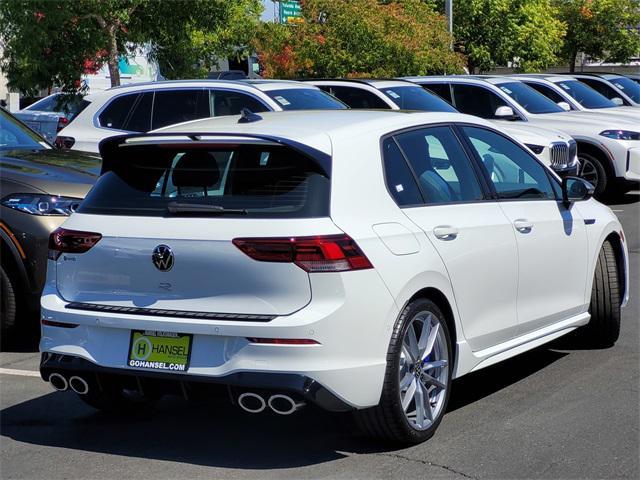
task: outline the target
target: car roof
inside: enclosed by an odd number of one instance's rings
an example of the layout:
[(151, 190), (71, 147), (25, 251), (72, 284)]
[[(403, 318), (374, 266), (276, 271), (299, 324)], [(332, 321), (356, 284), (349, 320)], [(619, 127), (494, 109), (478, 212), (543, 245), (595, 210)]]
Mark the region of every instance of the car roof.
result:
[(624, 77), (624, 75), (607, 72), (576, 72), (572, 73), (568, 72), (563, 72), (559, 75), (569, 75), (577, 77), (591, 77), (602, 78), (608, 80), (610, 79)]
[(325, 82), (335, 84), (360, 84), (372, 86), (377, 89), (398, 87), (415, 86), (415, 84), (407, 80), (379, 78), (359, 78), (355, 79), (347, 78), (315, 78), (311, 79), (302, 79), (303, 82)]
[(441, 76), (414, 76), (402, 77), (401, 79), (419, 83), (423, 81), (427, 83), (430, 81), (439, 82), (464, 83), (489, 84), (498, 84), (508, 82), (517, 82), (518, 80), (507, 76), (487, 75), (443, 75)]
[(315, 86), (294, 81), (280, 80), (228, 80), (206, 79), (196, 79), (192, 80), (175, 80), (133, 83), (109, 88), (109, 89), (93, 93), (85, 97), (88, 99), (104, 96), (110, 97), (123, 93), (150, 90), (177, 88), (185, 88), (192, 87), (196, 88), (215, 87), (244, 90), (245, 91), (266, 91), (284, 88), (300, 88), (315, 89)]
[(309, 111), (300, 110), (296, 111), (272, 112), (262, 112), (258, 114), (261, 119), (253, 122), (239, 123), (240, 115), (209, 118), (187, 122), (162, 128), (149, 133), (151, 135), (156, 132), (165, 134), (169, 133), (208, 134), (252, 134), (288, 138), (308, 145), (328, 153), (331, 151), (331, 143), (327, 137), (333, 138), (348, 139), (361, 134), (371, 133), (375, 135), (382, 135), (386, 133), (411, 127), (446, 122), (463, 122), (479, 124), (492, 127), (490, 123), (477, 117), (456, 113), (434, 112), (414, 112), (383, 110), (319, 110)]
[(565, 76), (560, 76), (553, 74), (515, 74), (510, 76), (519, 80), (524, 81), (527, 79), (545, 80), (552, 83), (556, 83), (569, 80), (572, 80), (572, 78)]

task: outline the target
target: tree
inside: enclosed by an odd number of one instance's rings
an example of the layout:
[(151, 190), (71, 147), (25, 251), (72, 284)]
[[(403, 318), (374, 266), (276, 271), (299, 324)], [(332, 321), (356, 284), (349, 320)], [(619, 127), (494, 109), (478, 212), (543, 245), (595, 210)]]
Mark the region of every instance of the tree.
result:
[(491, 70), (497, 65), (513, 64), (516, 70), (525, 71), (541, 70), (555, 63), (561, 46), (566, 27), (557, 17), (557, 10), (550, 5), (550, 0), (465, 0), (454, 2), (454, 33), (458, 47), (467, 57), (467, 65), (470, 72)]
[(640, 53), (640, 33), (637, 28), (640, 24), (640, 3), (636, 0), (554, 0), (560, 12), (561, 17), (568, 26), (567, 33), (562, 51), (563, 57), (568, 61), (571, 72), (575, 71), (575, 67), (577, 56), (581, 52), (594, 58), (615, 62), (626, 62), (632, 57)]
[(436, 13), (432, 7), (418, 0), (401, 0), (382, 2), (375, 0), (304, 0), (302, 7), (304, 22), (294, 25), (264, 24), (258, 34), (254, 43), (264, 76), (280, 78), (313, 77), (359, 77), (367, 76), (388, 77), (414, 74), (462, 72), (463, 58), (449, 49), (451, 38), (447, 31), (444, 17)]
[(98, 70), (104, 63), (108, 64), (112, 86), (120, 84), (118, 64), (121, 56), (134, 46), (147, 45), (151, 56), (157, 59), (168, 77), (200, 74), (215, 62), (215, 57), (247, 54), (246, 46), (258, 23), (262, 7), (260, 0), (181, 0), (165, 1), (143, 0), (75, 0), (71, 2), (60, 0), (4, 0), (0, 5), (0, 36), (4, 49), (4, 57), (0, 65), (7, 75), (10, 87), (27, 93), (57, 85), (68, 91), (77, 90), (82, 73)]

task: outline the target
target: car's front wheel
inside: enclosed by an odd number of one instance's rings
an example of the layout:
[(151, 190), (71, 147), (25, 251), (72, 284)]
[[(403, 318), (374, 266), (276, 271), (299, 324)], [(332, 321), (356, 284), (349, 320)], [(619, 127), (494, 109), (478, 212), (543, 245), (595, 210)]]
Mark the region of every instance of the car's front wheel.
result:
[(11, 279), (2, 267), (0, 267), (0, 328), (4, 339), (4, 336), (14, 329), (16, 320), (17, 301), (15, 288), (11, 280)]
[(449, 399), (452, 367), (452, 351), (450, 335), (443, 314), (436, 304), (427, 299), (417, 299), (406, 306), (396, 323), (387, 355), (387, 366), (381, 399), (378, 406), (356, 412), (356, 419), (365, 432), (372, 436), (399, 443), (412, 444), (423, 442), (433, 435), (443, 417)]

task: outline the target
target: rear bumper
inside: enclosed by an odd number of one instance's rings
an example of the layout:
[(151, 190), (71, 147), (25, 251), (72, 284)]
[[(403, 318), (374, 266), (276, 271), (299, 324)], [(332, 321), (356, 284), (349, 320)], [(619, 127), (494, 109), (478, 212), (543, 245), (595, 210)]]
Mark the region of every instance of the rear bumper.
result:
[(185, 374), (178, 377), (171, 373), (152, 371), (137, 371), (103, 367), (76, 356), (44, 353), (41, 355), (40, 373), (43, 380), (48, 381), (50, 373), (60, 373), (67, 377), (77, 375), (96, 380), (95, 384), (100, 385), (107, 379), (112, 382), (118, 381), (124, 384), (128, 379), (133, 380), (138, 384), (151, 381), (154, 387), (165, 393), (190, 391), (193, 384), (213, 384), (242, 389), (252, 389), (277, 393), (286, 393), (300, 397), (329, 411), (337, 412), (352, 411), (354, 407), (343, 401), (316, 381), (303, 375), (279, 373), (242, 372), (216, 377), (211, 377)]
[[(43, 319), (76, 325), (72, 328), (42, 325), (41, 352), (71, 358), (91, 371), (103, 369), (123, 375), (144, 377), (165, 376), (169, 379), (232, 385), (239, 381), (256, 381), (258, 385), (244, 385), (261, 388), (264, 381), (295, 392), (326, 408), (336, 409), (307, 396), (316, 384), (344, 404), (352, 408), (365, 408), (379, 403), (386, 366), (386, 356), (393, 324), (397, 318), (398, 310), (391, 295), (374, 269), (342, 274), (319, 274), (311, 276), (313, 299), (305, 308), (289, 315), (276, 317), (268, 321), (249, 321), (185, 318), (70, 309), (57, 293), (54, 281), (46, 284), (41, 303)], [(153, 330), (192, 334), (193, 340), (188, 372), (168, 372), (130, 367), (127, 363), (132, 330)], [(269, 338), (312, 339), (319, 343), (312, 345), (291, 345), (252, 343), (247, 338)]]

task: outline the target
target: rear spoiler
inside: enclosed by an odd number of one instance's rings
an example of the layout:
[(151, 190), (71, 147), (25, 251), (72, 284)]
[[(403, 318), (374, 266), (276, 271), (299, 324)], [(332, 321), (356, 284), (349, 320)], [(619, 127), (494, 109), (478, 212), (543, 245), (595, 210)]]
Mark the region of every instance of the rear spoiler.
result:
[(171, 146), (188, 148), (195, 147), (217, 146), (233, 144), (240, 145), (284, 146), (296, 151), (301, 154), (314, 160), (321, 169), (327, 178), (331, 178), (332, 163), (330, 155), (307, 145), (286, 138), (267, 135), (215, 132), (217, 133), (170, 133), (152, 133), (120, 135), (104, 139), (99, 144), (99, 151), (103, 160), (101, 174), (113, 170), (112, 166), (116, 163), (124, 160), (130, 154), (138, 152), (140, 148)]

